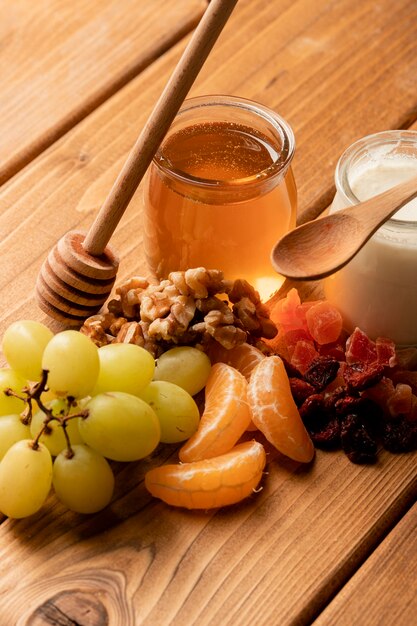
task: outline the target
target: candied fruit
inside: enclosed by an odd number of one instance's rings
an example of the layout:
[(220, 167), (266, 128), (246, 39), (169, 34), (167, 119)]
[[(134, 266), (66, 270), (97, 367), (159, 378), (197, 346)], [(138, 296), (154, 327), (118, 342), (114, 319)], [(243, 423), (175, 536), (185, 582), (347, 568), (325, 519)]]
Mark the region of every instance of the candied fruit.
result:
[(402, 383), (398, 383), (395, 388), (394, 393), (388, 398), (387, 403), (388, 410), (391, 417), (396, 417), (401, 415), (405, 416), (411, 414), (412, 402), (412, 390), (410, 386)]
[(351, 334), (346, 343), (346, 360), (348, 364), (357, 363), (366, 363), (370, 364), (377, 361), (377, 355), (376, 344), (372, 341), (369, 338), (365, 333), (358, 328), (355, 328), (354, 332)]
[(376, 346), (377, 360), (381, 365), (389, 367), (394, 367), (397, 363), (397, 358), (395, 344), (392, 340), (388, 338), (378, 337), (375, 342)]
[(304, 374), (318, 354), (312, 341), (304, 340), (299, 340), (296, 344), (290, 360), (291, 365), (297, 369), (303, 374)]
[(293, 288), (288, 293), (286, 297), (278, 301), (272, 309), (270, 315), (270, 319), (276, 324), (283, 327), (287, 330), (302, 328), (303, 327), (302, 318), (298, 309), (301, 303), (297, 289)]
[(326, 301), (322, 301), (317, 303), (306, 311), (306, 318), (308, 330), (315, 341), (320, 345), (332, 343), (337, 341), (342, 331), (343, 321), (341, 314), (336, 308)]
[(279, 335), (267, 345), (271, 351), (283, 357), (290, 381), (291, 391), (306, 427), (315, 445), (324, 448), (341, 446), (351, 461), (356, 463), (375, 462), (377, 453), (377, 444), (381, 439), (387, 449), (395, 452), (406, 451), (417, 447), (417, 348), (397, 350), (394, 342), (388, 337), (378, 337), (374, 341), (358, 327), (348, 337), (342, 328), (342, 318), (339, 312), (325, 300), (301, 303), (297, 290), (291, 289), (285, 298), (275, 305), (272, 316), (279, 328)]

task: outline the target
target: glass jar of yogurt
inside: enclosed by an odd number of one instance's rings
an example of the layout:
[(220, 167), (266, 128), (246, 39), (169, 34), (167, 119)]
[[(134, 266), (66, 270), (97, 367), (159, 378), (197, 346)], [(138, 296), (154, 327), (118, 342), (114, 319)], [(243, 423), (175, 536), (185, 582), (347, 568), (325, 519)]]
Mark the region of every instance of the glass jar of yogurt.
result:
[[(346, 328), (349, 332), (357, 325), (373, 339), (379, 336), (391, 337), (398, 345), (417, 345), (417, 198), (408, 203), (377, 231), (356, 256), (340, 271), (324, 280), (325, 297), (338, 307), (346, 322)], [(336, 193), (330, 212), (334, 212), (342, 208), (370, 198), (412, 177), (417, 175), (417, 131), (398, 131), (382, 132), (362, 138), (347, 149), (338, 162), (335, 175)]]

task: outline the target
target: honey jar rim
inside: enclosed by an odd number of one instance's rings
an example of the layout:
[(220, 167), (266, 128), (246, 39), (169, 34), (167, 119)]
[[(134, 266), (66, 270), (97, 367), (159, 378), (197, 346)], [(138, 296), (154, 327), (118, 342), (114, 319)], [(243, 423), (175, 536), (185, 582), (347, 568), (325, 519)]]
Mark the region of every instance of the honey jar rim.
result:
[(282, 143), (277, 160), (266, 168), (250, 176), (231, 179), (209, 179), (195, 176), (173, 166), (163, 155), (163, 142), (153, 158), (153, 163), (161, 173), (179, 182), (207, 189), (226, 189), (231, 190), (235, 187), (255, 188), (285, 175), (292, 161), (295, 150), (295, 139), (293, 130), (287, 121), (273, 110), (264, 105), (252, 100), (235, 96), (215, 94), (216, 95), (199, 96), (186, 99), (180, 109), (170, 130), (174, 128), (174, 124), (186, 113), (206, 107), (226, 107), (243, 110), (252, 113), (270, 125), (273, 129), (279, 133)]

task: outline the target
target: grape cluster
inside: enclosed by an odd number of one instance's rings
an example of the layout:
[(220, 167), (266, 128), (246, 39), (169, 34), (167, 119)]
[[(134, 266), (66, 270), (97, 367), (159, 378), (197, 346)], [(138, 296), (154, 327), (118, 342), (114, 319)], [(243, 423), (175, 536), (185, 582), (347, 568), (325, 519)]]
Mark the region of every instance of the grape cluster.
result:
[(25, 319), (10, 325), (3, 336), (2, 349), (9, 366), (0, 370), (0, 511), (10, 517), (21, 518), (36, 513), (42, 506), (53, 487), (56, 495), (69, 509), (81, 513), (94, 513), (109, 505), (114, 487), (114, 475), (109, 461), (138, 461), (151, 453), (159, 443), (175, 443), (187, 440), (197, 429), (200, 417), (198, 408), (193, 396), (205, 386), (211, 367), (210, 361), (206, 354), (192, 347), (173, 348), (162, 355), (156, 363), (152, 355), (143, 348), (132, 344), (111, 344), (98, 348), (89, 338), (75, 330), (67, 330), (54, 335), (45, 325)]

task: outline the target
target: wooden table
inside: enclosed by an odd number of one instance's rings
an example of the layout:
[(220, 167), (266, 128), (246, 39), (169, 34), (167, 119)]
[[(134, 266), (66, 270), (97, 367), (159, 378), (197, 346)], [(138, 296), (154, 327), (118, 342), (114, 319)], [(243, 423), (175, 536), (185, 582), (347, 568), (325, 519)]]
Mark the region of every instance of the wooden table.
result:
[[(416, 456), (381, 453), (375, 466), (353, 466), (342, 453), (319, 453), (311, 469), (282, 459), (271, 460), (263, 491), (239, 506), (208, 513), (172, 509), (151, 498), (143, 487), (143, 474), (151, 463), (167, 461), (173, 450), (163, 448), (153, 460), (119, 467), (114, 501), (105, 511), (87, 518), (67, 511), (51, 496), (39, 514), (21, 521), (3, 519), (0, 528), (1, 561), (0, 625), (64, 625), (101, 626), (276, 625), (410, 625), (417, 622)], [(98, 0), (86, 3), (81, 0), (0, 0), (0, 63), (2, 79), (0, 134), (0, 280), (1, 332), (14, 319), (29, 318), (47, 321), (34, 302), (33, 287), (42, 261), (56, 240), (70, 228), (87, 229), (207, 3), (203, 0)], [(332, 199), (334, 166), (344, 148), (362, 135), (390, 128), (417, 128), (417, 3), (413, 0), (315, 0), (241, 0), (194, 87), (192, 94), (227, 93), (258, 100), (277, 110), (293, 126), (298, 146), (294, 169), (299, 188), (299, 221), (319, 215)], [(141, 199), (138, 191), (113, 239), (122, 257), (119, 279), (144, 271), (140, 221)], [(318, 286), (303, 286), (303, 295), (309, 297)]]

